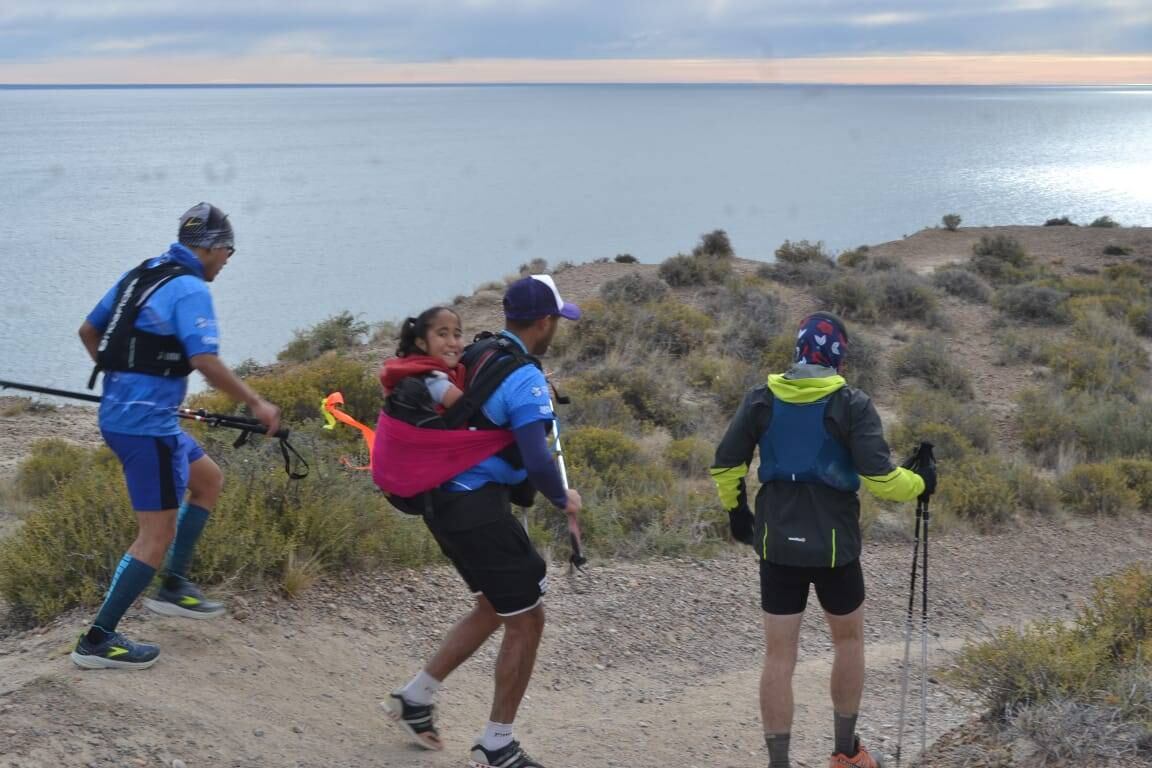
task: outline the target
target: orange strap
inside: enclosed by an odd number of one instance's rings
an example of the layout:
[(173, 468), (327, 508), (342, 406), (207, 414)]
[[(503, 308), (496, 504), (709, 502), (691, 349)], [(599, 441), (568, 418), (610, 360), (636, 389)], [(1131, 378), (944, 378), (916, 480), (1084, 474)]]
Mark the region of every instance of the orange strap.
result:
[(358, 421), (343, 411), (344, 399), (342, 393), (338, 391), (329, 395), (322, 401), (321, 410), (326, 420), (325, 429), (334, 429), (337, 421), (359, 430), (363, 436), (366, 444), (369, 457), (369, 466), (354, 466), (347, 457), (341, 457), (340, 461), (350, 468), (358, 470), (369, 470), (371, 466), (371, 459), (375, 438), (374, 430)]

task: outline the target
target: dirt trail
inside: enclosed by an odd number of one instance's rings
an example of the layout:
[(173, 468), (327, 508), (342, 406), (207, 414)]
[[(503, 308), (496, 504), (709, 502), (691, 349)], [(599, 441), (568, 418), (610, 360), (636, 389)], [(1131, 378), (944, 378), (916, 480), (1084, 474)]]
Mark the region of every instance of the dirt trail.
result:
[[(193, 623), (132, 611), (124, 628), (136, 638), (158, 641), (165, 652), (149, 672), (80, 671), (65, 656), (85, 616), (69, 615), (46, 628), (0, 641), (0, 768), (170, 766), (175, 758), (190, 767), (463, 766), (470, 742), (486, 719), (496, 644), (492, 642), (451, 678), (440, 696), (442, 728), (449, 748), (440, 754), (416, 751), (376, 708), (379, 697), (411, 675), (468, 600), (453, 572), (436, 570), (369, 574), (316, 588), (298, 603), (253, 595), (232, 597), (236, 617)], [(548, 601), (549, 623), (535, 676), (518, 722), (518, 735), (548, 766), (764, 766), (756, 696), (761, 652), (755, 559), (743, 551), (711, 561), (660, 560), (643, 563), (596, 563), (590, 573), (571, 578), (554, 568)], [(1130, 562), (1145, 561), (1152, 542), (1152, 520), (1147, 517), (1072, 525), (1038, 521), (1015, 533), (993, 537), (942, 534), (932, 541), (930, 665), (936, 671), (967, 638), (983, 636), (988, 627), (1040, 615), (1067, 617), (1095, 578)], [(875, 542), (866, 556), (869, 597), (868, 648), (870, 671), (860, 728), (865, 741), (891, 753), (896, 734), (910, 542)], [(796, 714), (793, 741), (796, 766), (821, 766), (829, 749), (831, 713), (826, 690), (832, 651), (818, 612), (809, 608), (795, 682)], [(978, 712), (978, 701), (942, 683), (929, 684), (929, 738), (933, 740)], [(909, 726), (918, 723), (918, 683), (913, 673)], [(917, 752), (918, 730), (905, 736), (905, 756)], [(913, 661), (920, 641), (914, 633)]]

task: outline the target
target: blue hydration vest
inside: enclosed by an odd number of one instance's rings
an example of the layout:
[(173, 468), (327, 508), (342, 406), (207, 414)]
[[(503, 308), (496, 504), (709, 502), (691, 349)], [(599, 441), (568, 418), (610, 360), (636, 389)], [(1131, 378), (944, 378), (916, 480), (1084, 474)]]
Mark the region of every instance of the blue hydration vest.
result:
[(847, 449), (830, 435), (824, 425), (824, 416), (829, 397), (809, 403), (788, 403), (774, 397), (771, 423), (759, 440), (760, 463), (759, 478), (762, 483), (779, 481), (823, 484), (839, 491), (854, 492), (859, 489), (860, 480)]

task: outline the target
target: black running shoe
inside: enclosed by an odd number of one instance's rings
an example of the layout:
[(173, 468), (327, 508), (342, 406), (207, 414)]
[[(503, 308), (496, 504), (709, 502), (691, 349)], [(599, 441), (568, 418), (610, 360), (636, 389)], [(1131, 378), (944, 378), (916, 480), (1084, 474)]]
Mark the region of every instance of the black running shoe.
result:
[(541, 764), (529, 756), (520, 746), (519, 741), (513, 741), (501, 749), (490, 752), (478, 744), (472, 748), (468, 768), (544, 768)]
[(418, 745), (428, 750), (440, 750), (444, 747), (434, 721), (435, 711), (434, 705), (416, 705), (405, 700), (399, 691), (394, 691), (389, 698), (379, 703), (389, 718), (401, 726)]
[(144, 600), (145, 607), (154, 612), (162, 615), (198, 619), (212, 618), (221, 615), (226, 611), (223, 603), (207, 600), (196, 585), (185, 579), (179, 579), (174, 588), (170, 589), (166, 585), (157, 590), (155, 596)]
[(156, 645), (132, 642), (119, 633), (111, 633), (102, 644), (90, 644), (85, 633), (80, 636), (70, 656), (71, 660), (80, 667), (90, 669), (112, 668), (125, 669), (146, 669), (152, 666), (158, 658), (159, 649)]

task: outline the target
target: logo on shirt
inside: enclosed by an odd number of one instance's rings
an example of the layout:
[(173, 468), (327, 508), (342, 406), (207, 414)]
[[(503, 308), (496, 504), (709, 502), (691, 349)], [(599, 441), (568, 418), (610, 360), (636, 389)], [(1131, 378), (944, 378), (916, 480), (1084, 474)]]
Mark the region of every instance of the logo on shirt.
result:
[(544, 388), (537, 386), (531, 387), (531, 392), (532, 396), (538, 398), (542, 396), (544, 392)]
[(197, 317), (194, 324), (196, 328), (201, 329), (215, 326), (215, 321), (210, 318), (201, 317)]

